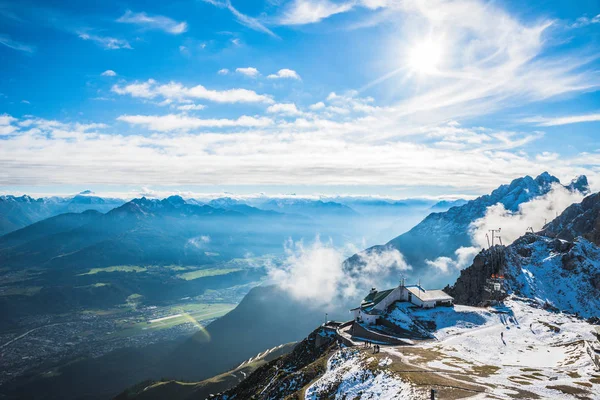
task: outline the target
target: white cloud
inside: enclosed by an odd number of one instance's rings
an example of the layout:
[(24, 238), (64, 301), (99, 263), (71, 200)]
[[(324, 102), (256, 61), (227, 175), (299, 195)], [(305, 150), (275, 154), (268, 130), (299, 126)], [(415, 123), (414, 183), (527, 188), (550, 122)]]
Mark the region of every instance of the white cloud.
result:
[(195, 111), (202, 110), (206, 108), (206, 106), (201, 104), (184, 104), (186, 105), (181, 105), (177, 107), (178, 110), (183, 111)]
[(93, 35), (86, 33), (79, 33), (78, 36), (82, 39), (88, 41), (92, 41), (104, 48), (112, 50), (119, 49), (132, 49), (132, 48), (128, 41), (111, 37), (107, 37), (95, 35)]
[(439, 257), (433, 261), (429, 260), (425, 261), (427, 265), (435, 268), (443, 274), (449, 274), (463, 269), (471, 265), (474, 258), (481, 250), (479, 247), (461, 247), (455, 251), (455, 258), (445, 257)]
[(268, 265), (268, 276), (271, 282), (276, 284), (284, 289), (297, 299), (310, 302), (314, 305), (323, 305), (332, 304), (336, 299), (354, 297), (375, 286), (393, 283), (398, 285), (398, 275), (410, 268), (397, 250), (388, 250), (363, 256), (361, 260), (363, 264), (360, 274), (350, 270), (343, 265), (346, 255), (345, 248), (336, 248), (331, 241), (322, 241), (318, 236), (313, 242), (307, 245), (302, 240), (295, 242), (289, 240), (285, 247), (286, 258), (281, 266)]
[(530, 226), (535, 231), (541, 230), (545, 223), (549, 222), (558, 216), (569, 206), (582, 201), (584, 196), (578, 192), (571, 192), (559, 185), (554, 185), (552, 190), (546, 195), (521, 204), (518, 211), (514, 212), (505, 209), (503, 205), (499, 204), (488, 207), (484, 217), (473, 222), (471, 225), (473, 243), (481, 247), (488, 247), (486, 235), (490, 229), (501, 229), (500, 235), (503, 244), (508, 245), (521, 236), (525, 234)]
[(225, 75), (229, 74), (229, 70), (225, 68), (221, 69), (218, 72), (219, 75)]
[(316, 23), (321, 21), (331, 16), (349, 11), (354, 7), (355, 1), (347, 1), (338, 3), (328, 0), (292, 0), (284, 9), (282, 15), (277, 19), (277, 23), (281, 25), (300, 25)]
[(188, 27), (186, 22), (179, 22), (167, 17), (158, 15), (156, 16), (150, 16), (143, 12), (137, 13), (127, 10), (124, 15), (117, 19), (117, 22), (135, 24), (151, 29), (156, 29), (161, 30), (167, 33), (177, 35), (186, 32)]
[(600, 113), (593, 113), (595, 114), (577, 115), (557, 117), (534, 117), (522, 119), (521, 118), (520, 122), (527, 123), (532, 123), (538, 126), (555, 126), (571, 124), (577, 123), (592, 122), (596, 122), (600, 121)]
[[(0, 147), (0, 164), (4, 168), (0, 178), (0, 186), (25, 185), (76, 184), (84, 180), (90, 184), (189, 185), (191, 180), (206, 185), (235, 185), (241, 182), (250, 185), (289, 185), (290, 181), (298, 185), (329, 186), (379, 186), (401, 191), (416, 182), (424, 188), (438, 188), (444, 192), (479, 193), (485, 192), (525, 174), (537, 174), (543, 168), (564, 179), (585, 173), (593, 184), (600, 181), (600, 152), (580, 153), (549, 160), (537, 159), (538, 153), (529, 154), (518, 148), (511, 150), (493, 136), (494, 130), (485, 131), (492, 139), (483, 145), (466, 143), (459, 149), (442, 147), (417, 140), (428, 133), (424, 127), (402, 129), (393, 124), (369, 116), (345, 122), (306, 116), (289, 121), (265, 119), (255, 116), (236, 119), (200, 119), (183, 114), (170, 116), (123, 116), (136, 128), (124, 135), (117, 124), (113, 127), (69, 124), (34, 118), (16, 120), (4, 115), (0, 120), (3, 132), (7, 134)], [(143, 127), (159, 133), (147, 134)], [(411, 134), (418, 135), (414, 141)]]
[(0, 34), (0, 44), (4, 45), (5, 46), (14, 50), (20, 51), (28, 53), (33, 53), (35, 50), (35, 46), (30, 45), (19, 42), (12, 39), (7, 35), (3, 34)]
[(181, 115), (170, 114), (162, 116), (142, 115), (123, 115), (118, 117), (117, 120), (129, 123), (135, 125), (142, 125), (153, 131), (167, 132), (172, 131), (184, 131), (207, 128), (244, 127), (265, 127), (271, 125), (274, 121), (265, 117), (260, 117), (242, 116), (236, 119), (204, 119)]
[(311, 105), (308, 107), (312, 110), (320, 110), (325, 108), (325, 104), (322, 102), (318, 102), (316, 103)]
[(117, 74), (115, 71), (111, 70), (107, 70), (103, 72), (102, 72), (101, 76), (105, 76), (112, 77), (116, 76)]
[[(261, 32), (265, 33), (273, 37), (277, 38), (279, 37), (257, 19), (244, 14), (240, 12), (232, 5), (230, 0), (202, 0), (205, 2), (213, 5), (217, 7), (226, 9), (230, 11), (239, 23), (251, 29)], [(239, 43), (233, 43), (237, 45)]]
[(277, 103), (272, 105), (267, 108), (267, 112), (270, 113), (290, 115), (298, 115), (302, 114), (300, 110), (298, 109), (294, 103)]
[(301, 80), (300, 76), (299, 75), (296, 71), (289, 69), (281, 69), (275, 74), (271, 74), (266, 77), (269, 79), (292, 79)]
[(249, 77), (257, 77), (259, 74), (259, 70), (253, 67), (244, 67), (242, 68), (236, 68), (236, 72)]
[(0, 136), (13, 134), (17, 131), (17, 127), (13, 125), (12, 124), (18, 120), (7, 114), (0, 114)]
[(122, 95), (128, 95), (139, 98), (152, 99), (159, 97), (164, 99), (180, 101), (188, 99), (203, 99), (219, 103), (274, 103), (273, 99), (267, 95), (263, 95), (247, 89), (230, 89), (221, 91), (208, 89), (201, 85), (190, 87), (186, 87), (179, 83), (173, 82), (160, 85), (153, 78), (145, 82), (136, 82), (124, 86), (114, 85), (111, 90), (115, 93)]

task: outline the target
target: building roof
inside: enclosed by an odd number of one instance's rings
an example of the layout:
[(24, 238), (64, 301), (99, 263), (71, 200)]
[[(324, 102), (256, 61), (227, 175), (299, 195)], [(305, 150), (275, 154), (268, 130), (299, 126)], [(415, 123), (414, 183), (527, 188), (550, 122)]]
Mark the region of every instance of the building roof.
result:
[(376, 291), (369, 293), (362, 301), (360, 307), (355, 308), (350, 311), (355, 310), (359, 308), (366, 312), (370, 312), (374, 306), (378, 304), (390, 294), (394, 289), (390, 289), (378, 292)]
[(411, 286), (406, 288), (407, 290), (422, 301), (446, 301), (453, 300), (453, 298), (441, 290), (425, 290), (418, 286)]

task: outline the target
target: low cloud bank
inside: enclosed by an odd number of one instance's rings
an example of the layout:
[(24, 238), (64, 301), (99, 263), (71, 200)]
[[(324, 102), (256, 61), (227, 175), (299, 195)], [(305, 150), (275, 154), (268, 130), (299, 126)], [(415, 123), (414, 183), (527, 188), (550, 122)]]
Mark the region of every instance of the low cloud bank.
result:
[(444, 274), (448, 274), (455, 271), (459, 271), (471, 265), (474, 258), (481, 250), (479, 247), (461, 247), (455, 251), (455, 258), (445, 257), (439, 257), (433, 261), (429, 260), (426, 260), (426, 264), (437, 269)]
[(509, 211), (500, 203), (488, 207), (484, 217), (476, 220), (470, 225), (472, 241), (472, 247), (462, 247), (455, 251), (455, 258), (447, 257), (440, 257), (434, 260), (426, 260), (427, 265), (434, 267), (443, 274), (450, 274), (463, 269), (471, 265), (474, 258), (482, 248), (488, 248), (488, 236), (491, 244), (490, 229), (501, 230), (494, 234), (502, 239), (495, 239), (493, 244), (500, 244), (509, 245), (531, 228), (536, 232), (542, 229), (545, 223), (549, 222), (558, 216), (571, 204), (581, 202), (585, 196), (580, 193), (570, 191), (559, 184), (555, 184), (550, 192), (545, 195), (521, 204), (516, 212)]
[(526, 233), (530, 227), (537, 232), (543, 228), (544, 224), (551, 221), (559, 215), (570, 205), (581, 202), (585, 196), (580, 193), (569, 191), (559, 184), (555, 184), (550, 192), (545, 195), (521, 204), (516, 212), (509, 211), (500, 203), (487, 208), (485, 216), (475, 221), (471, 224), (473, 244), (479, 247), (488, 247), (486, 233), (491, 229), (501, 229), (500, 235), (503, 244), (507, 246)]
[(317, 306), (331, 304), (336, 300), (350, 299), (356, 296), (360, 296), (371, 287), (383, 285), (393, 280), (396, 285), (399, 273), (411, 269), (404, 259), (401, 253), (393, 249), (368, 253), (360, 255), (360, 260), (363, 267), (358, 271), (349, 269), (344, 263), (349, 250), (356, 251), (353, 246), (347, 245), (341, 248), (334, 246), (332, 241), (323, 241), (318, 235), (313, 242), (307, 244), (302, 241), (288, 241), (285, 246), (286, 258), (281, 266), (269, 265), (267, 269), (269, 280), (287, 291), (296, 299), (308, 301)]

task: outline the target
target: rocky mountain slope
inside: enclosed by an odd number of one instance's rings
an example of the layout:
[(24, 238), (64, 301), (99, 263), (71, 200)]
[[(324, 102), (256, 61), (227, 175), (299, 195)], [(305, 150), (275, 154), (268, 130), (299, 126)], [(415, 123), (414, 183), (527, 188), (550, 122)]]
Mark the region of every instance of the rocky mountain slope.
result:
[[(462, 247), (468, 247), (472, 245), (472, 240), (470, 230), (471, 223), (484, 216), (488, 207), (500, 203), (509, 211), (517, 211), (520, 205), (535, 198), (549, 193), (554, 184), (561, 184), (556, 177), (545, 172), (534, 178), (527, 176), (513, 180), (509, 185), (502, 185), (488, 195), (481, 196), (462, 205), (453, 207), (445, 212), (431, 213), (421, 222), (409, 231), (393, 239), (386, 244), (372, 247), (350, 258), (346, 262), (347, 268), (355, 268), (360, 267), (362, 260), (367, 258), (371, 254), (376, 254), (392, 250), (398, 250), (413, 268), (408, 274), (409, 281), (419, 279), (427, 285), (438, 285), (442, 282), (436, 278), (437, 274), (427, 265), (426, 260), (434, 260), (439, 257), (453, 257), (456, 250)], [(589, 192), (588, 182), (586, 176), (580, 176), (564, 187), (570, 191)]]
[(146, 381), (140, 383), (126, 390), (117, 396), (113, 400), (157, 400), (161, 399), (180, 400), (202, 399), (207, 398), (212, 394), (223, 392), (234, 387), (240, 383), (248, 376), (259, 368), (284, 355), (290, 353), (296, 346), (296, 342), (278, 346), (260, 353), (231, 370), (200, 382), (183, 382), (174, 380)]
[(482, 251), (475, 259), (472, 265), (464, 270), (453, 286), (447, 288), (448, 292), (455, 297), (456, 301), (463, 304), (479, 305), (491, 299), (485, 289), (486, 283), (494, 274), (504, 276), (502, 282), (507, 292), (520, 296), (533, 299), (548, 306), (587, 317), (600, 317), (600, 254), (598, 230), (598, 222), (600, 218), (600, 194), (596, 193), (585, 198), (581, 203), (570, 206), (558, 217), (546, 225), (542, 231), (536, 234), (528, 233), (507, 247), (499, 246)]

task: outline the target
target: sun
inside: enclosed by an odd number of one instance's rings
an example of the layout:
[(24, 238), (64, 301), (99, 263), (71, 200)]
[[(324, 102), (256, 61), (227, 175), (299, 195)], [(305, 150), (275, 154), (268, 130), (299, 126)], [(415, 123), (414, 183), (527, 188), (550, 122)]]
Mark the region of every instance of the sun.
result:
[(408, 50), (408, 66), (413, 72), (421, 74), (434, 74), (438, 72), (438, 69), (442, 61), (443, 51), (443, 47), (441, 41), (428, 38), (424, 40), (416, 43)]

